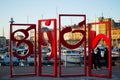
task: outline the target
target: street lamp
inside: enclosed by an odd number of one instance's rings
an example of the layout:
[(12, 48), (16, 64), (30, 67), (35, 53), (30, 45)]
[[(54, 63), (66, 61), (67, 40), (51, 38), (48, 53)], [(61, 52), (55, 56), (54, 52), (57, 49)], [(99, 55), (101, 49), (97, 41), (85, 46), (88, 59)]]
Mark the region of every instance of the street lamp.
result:
[(11, 18), (9, 22), (10, 22), (12, 25), (14, 21), (15, 22), (11, 16)]

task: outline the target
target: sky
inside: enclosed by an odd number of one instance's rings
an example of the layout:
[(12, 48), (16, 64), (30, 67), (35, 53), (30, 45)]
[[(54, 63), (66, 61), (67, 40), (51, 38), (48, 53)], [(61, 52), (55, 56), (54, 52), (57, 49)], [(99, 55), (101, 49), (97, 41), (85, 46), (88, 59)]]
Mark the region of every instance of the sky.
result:
[(6, 38), (9, 38), (9, 31), (10, 25), (9, 21), (12, 16), (16, 24), (17, 23), (28, 23), (37, 24), (37, 22), (39, 19), (46, 18), (57, 18), (58, 20), (58, 14), (85, 14), (87, 19), (86, 18), (87, 22), (91, 22), (97, 17), (103, 16), (107, 18), (107, 17), (111, 17), (112, 18), (117, 22), (120, 18), (120, 0), (0, 0), (0, 36), (2, 36), (3, 34), (3, 30), (4, 28), (4, 36), (5, 34)]

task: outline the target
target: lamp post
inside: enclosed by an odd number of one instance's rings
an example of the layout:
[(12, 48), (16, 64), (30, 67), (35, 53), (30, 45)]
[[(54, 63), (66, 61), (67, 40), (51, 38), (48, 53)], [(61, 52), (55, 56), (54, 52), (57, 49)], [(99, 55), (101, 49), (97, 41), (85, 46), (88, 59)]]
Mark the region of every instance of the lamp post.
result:
[(9, 22), (12, 24), (16, 21), (13, 20), (13, 18), (12, 16)]

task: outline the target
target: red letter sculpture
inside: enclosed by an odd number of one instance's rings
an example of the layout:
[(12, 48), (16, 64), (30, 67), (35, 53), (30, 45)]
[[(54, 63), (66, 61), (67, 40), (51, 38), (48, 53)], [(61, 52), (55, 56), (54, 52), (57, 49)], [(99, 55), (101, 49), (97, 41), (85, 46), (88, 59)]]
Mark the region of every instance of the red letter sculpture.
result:
[[(35, 37), (36, 33), (36, 25), (34, 24), (10, 24), (10, 75), (11, 77), (14, 76), (31, 75), (36, 75), (36, 35)], [(19, 59), (23, 60), (24, 58), (24, 60), (28, 58), (33, 52), (34, 54), (34, 72), (30, 74), (31, 73), (26, 74), (22, 73), (24, 74), (19, 73), (21, 74), (16, 74), (14, 73), (13, 75), (13, 67), (11, 66), (13, 66), (12, 62), (13, 64), (12, 59), (13, 57), (11, 56), (13, 56)], [(25, 44), (28, 48), (27, 47), (27, 52), (26, 53), (22, 52), (21, 51), (19, 55), (17, 50), (23, 43), (25, 48)], [(34, 42), (33, 43), (29, 40), (27, 39), (31, 36), (29, 36), (29, 31), (32, 31), (30, 30), (34, 30)], [(25, 34), (23, 35), (24, 37), (20, 39), (17, 39), (15, 34), (19, 33), (23, 33), (19, 35)], [(24, 29), (20, 29), (14, 30), (15, 28), (13, 27), (18, 26), (20, 27), (18, 28), (24, 28), (21, 26), (25, 26), (29, 28)], [(16, 47), (16, 50), (14, 51), (13, 52), (13, 47)], [(22, 54), (23, 53), (25, 54)], [(20, 61), (19, 62), (20, 64)]]
[[(88, 26), (89, 30), (88, 28), (88, 37), (89, 51), (89, 75), (91, 76), (106, 77), (111, 78), (111, 68), (112, 70), (111, 65), (111, 36), (110, 38), (111, 34), (110, 22), (97, 22), (95, 23), (89, 23)], [(108, 73), (107, 74), (103, 73), (103, 74), (96, 73), (92, 73), (92, 69), (91, 71), (92, 65), (92, 58), (91, 51), (96, 48), (101, 39), (105, 42), (108, 47)], [(91, 31), (91, 26), (94, 25), (100, 25), (101, 24), (106, 24), (107, 26), (108, 32), (107, 30), (107, 35), (100, 33), (96, 35), (96, 32), (92, 30)]]

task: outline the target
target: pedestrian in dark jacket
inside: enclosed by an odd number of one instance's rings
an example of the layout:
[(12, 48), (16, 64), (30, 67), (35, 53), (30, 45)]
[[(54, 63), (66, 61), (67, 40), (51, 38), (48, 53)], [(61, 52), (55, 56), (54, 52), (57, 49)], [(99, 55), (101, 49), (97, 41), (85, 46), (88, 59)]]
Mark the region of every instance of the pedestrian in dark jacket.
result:
[(101, 68), (101, 60), (100, 62), (101, 58), (101, 53), (100, 48), (97, 48), (96, 61), (97, 59), (97, 68), (98, 66), (97, 70), (100, 70)]
[(108, 69), (108, 50), (107, 46), (104, 50), (104, 55), (105, 65)]
[(91, 53), (92, 57), (92, 69), (97, 69), (97, 67), (96, 64), (97, 66), (96, 61), (96, 54), (95, 54), (93, 49)]

